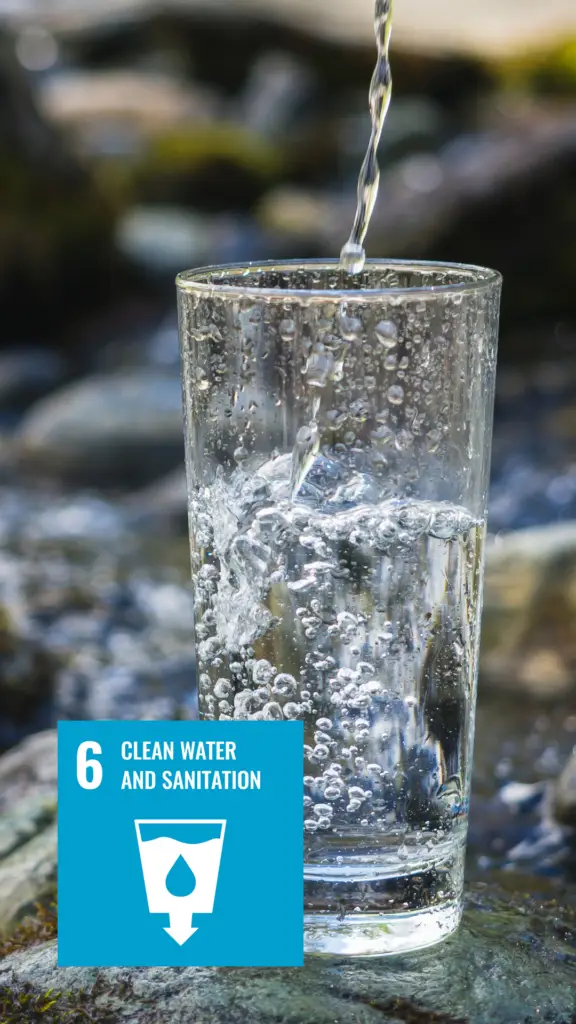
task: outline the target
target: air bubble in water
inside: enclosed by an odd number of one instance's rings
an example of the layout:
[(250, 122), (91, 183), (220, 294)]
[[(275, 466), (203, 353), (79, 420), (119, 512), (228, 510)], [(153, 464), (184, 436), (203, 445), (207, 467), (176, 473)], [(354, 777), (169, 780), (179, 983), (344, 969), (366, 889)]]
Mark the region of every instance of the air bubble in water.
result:
[(388, 389), (387, 396), (388, 400), (391, 404), (396, 405), (400, 405), (403, 403), (405, 395), (404, 390), (401, 385), (393, 385)]
[(274, 675), (275, 671), (274, 667), (265, 659), (261, 659), (254, 664), (253, 673), (253, 678), (256, 683), (265, 685), (269, 683)]
[(355, 317), (345, 316), (341, 316), (339, 322), (341, 335), (344, 340), (352, 342), (358, 339), (362, 333), (363, 327), (361, 320)]
[(284, 716), (288, 719), (296, 719), (301, 716), (302, 710), (300, 704), (290, 702), (284, 705)]
[(324, 387), (333, 368), (334, 364), (334, 360), (331, 354), (323, 351), (323, 346), (319, 346), (317, 350), (312, 352), (307, 361), (306, 368), (306, 376), (309, 385), (313, 387)]
[(276, 676), (272, 689), (272, 692), (285, 697), (294, 696), (297, 690), (297, 683), (294, 677), (287, 673), (281, 673)]
[(322, 816), (330, 817), (333, 815), (334, 811), (333, 807), (328, 804), (315, 804), (313, 812), (317, 817), (324, 817)]
[(328, 759), (330, 753), (328, 747), (322, 744), (317, 744), (314, 748), (310, 757), (310, 760), (314, 763), (318, 763), (324, 761)]
[(279, 329), (280, 336), (284, 341), (289, 342), (294, 339), (296, 331), (296, 326), (294, 320), (290, 319), (285, 319), (280, 322)]
[(457, 514), (455, 510), (448, 508), (445, 510), (438, 510), (434, 516), (430, 530), (431, 535), (440, 539), (449, 539), (454, 535), (457, 522)]
[(387, 320), (389, 321), (380, 321), (375, 328), (375, 333), (378, 340), (383, 346), (386, 349), (390, 349), (396, 346), (398, 339), (398, 330), (394, 322)]
[(231, 683), (226, 678), (219, 678), (214, 685), (214, 693), (216, 697), (224, 699), (231, 695), (233, 687)]
[(333, 724), (331, 720), (327, 718), (319, 718), (316, 722), (317, 729), (327, 732), (332, 729)]
[(270, 702), (265, 704), (262, 710), (264, 720), (283, 720), (283, 714), (281, 706), (275, 702)]

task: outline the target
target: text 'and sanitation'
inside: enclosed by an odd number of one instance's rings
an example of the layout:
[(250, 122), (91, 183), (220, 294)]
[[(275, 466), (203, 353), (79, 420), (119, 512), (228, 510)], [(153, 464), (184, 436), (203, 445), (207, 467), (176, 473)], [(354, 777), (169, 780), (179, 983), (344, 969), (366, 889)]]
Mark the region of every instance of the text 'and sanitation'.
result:
[(123, 770), (121, 790), (150, 790), (158, 787), (167, 790), (261, 790), (261, 770), (204, 767), (205, 762), (236, 762), (237, 744), (232, 741), (182, 741), (178, 743), (171, 741), (146, 741), (142, 742), (124, 741), (121, 745), (121, 756), (123, 761), (136, 762), (181, 762), (191, 764), (191, 768), (149, 769), (135, 768)]

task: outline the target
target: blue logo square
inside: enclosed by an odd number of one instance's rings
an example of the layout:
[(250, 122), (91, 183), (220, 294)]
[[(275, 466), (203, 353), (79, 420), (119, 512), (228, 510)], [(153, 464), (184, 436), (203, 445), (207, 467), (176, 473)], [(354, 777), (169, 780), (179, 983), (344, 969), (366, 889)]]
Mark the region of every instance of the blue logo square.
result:
[(59, 925), (58, 958), (59, 966), (301, 966), (303, 962), (303, 834), (302, 779), (303, 725), (299, 722), (65, 722), (58, 725), (59, 817)]

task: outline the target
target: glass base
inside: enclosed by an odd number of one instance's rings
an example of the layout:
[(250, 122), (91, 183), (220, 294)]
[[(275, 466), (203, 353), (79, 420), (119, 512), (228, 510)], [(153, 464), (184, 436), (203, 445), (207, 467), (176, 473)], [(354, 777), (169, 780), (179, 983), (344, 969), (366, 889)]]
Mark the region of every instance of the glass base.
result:
[(350, 915), (343, 920), (332, 914), (306, 914), (304, 920), (304, 953), (330, 956), (363, 957), (391, 956), (417, 951), (439, 943), (452, 934), (458, 928), (462, 914), (462, 906), (458, 901), (425, 910), (401, 914), (366, 914)]

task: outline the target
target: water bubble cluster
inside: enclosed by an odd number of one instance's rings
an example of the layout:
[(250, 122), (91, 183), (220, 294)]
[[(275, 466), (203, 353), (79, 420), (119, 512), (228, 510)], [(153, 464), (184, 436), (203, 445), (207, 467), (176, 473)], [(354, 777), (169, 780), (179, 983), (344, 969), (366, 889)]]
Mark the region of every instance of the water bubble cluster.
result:
[[(210, 522), (212, 559), (195, 572), (195, 588), (200, 705), (204, 717), (245, 721), (303, 721), (305, 726), (304, 779), (305, 828), (308, 838), (331, 835), (344, 827), (389, 829), (403, 806), (418, 807), (430, 823), (457, 816), (461, 803), (437, 795), (451, 739), (437, 736), (432, 704), (423, 700), (429, 671), (434, 672), (434, 698), (440, 709), (446, 699), (454, 719), (455, 693), (467, 694), (476, 619), (473, 612), (480, 522), (462, 506), (402, 498), (379, 499), (374, 480), (362, 472), (343, 474), (340, 466), (321, 455), (296, 501), (291, 499), (292, 457), (279, 456), (250, 471), (240, 466), (225, 483), (221, 478), (198, 503)], [(460, 593), (469, 594), (470, 612), (460, 603)], [(313, 501), (318, 481), (323, 503)], [(465, 733), (457, 723), (455, 736)]]

